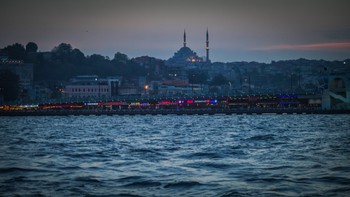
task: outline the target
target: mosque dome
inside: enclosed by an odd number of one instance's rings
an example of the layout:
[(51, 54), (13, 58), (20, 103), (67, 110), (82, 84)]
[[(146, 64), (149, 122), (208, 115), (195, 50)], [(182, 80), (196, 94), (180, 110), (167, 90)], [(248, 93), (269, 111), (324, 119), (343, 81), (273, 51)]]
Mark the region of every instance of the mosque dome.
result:
[(203, 62), (203, 59), (199, 57), (198, 56), (195, 52), (188, 47), (185, 46), (181, 48), (174, 54), (174, 56), (169, 59), (168, 62), (168, 63), (173, 64), (190, 63), (191, 62)]
[[(185, 65), (191, 63), (199, 63), (204, 62), (203, 58), (199, 57), (196, 53), (188, 47), (185, 45), (187, 44), (186, 39), (186, 31), (184, 31), (183, 43), (183, 47), (178, 50), (178, 51), (174, 54), (175, 55), (167, 60), (167, 64), (172, 65), (177, 65), (177, 66), (181, 65)], [(209, 36), (208, 31), (207, 29), (206, 36), (206, 53), (207, 51), (206, 58), (206, 62), (210, 62), (209, 57)]]

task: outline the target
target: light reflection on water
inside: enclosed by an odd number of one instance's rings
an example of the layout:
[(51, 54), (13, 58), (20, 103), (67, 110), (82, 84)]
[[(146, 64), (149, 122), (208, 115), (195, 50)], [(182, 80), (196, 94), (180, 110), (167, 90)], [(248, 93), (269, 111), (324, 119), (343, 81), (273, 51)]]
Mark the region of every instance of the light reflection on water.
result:
[(298, 196), (315, 196), (319, 195), (334, 196), (344, 196), (350, 192), (350, 168), (348, 164), (350, 157), (350, 115), (258, 115), (208, 116), (169, 116), (77, 116), (55, 117), (0, 117), (0, 195), (62, 195), (66, 196), (93, 195), (130, 196)]

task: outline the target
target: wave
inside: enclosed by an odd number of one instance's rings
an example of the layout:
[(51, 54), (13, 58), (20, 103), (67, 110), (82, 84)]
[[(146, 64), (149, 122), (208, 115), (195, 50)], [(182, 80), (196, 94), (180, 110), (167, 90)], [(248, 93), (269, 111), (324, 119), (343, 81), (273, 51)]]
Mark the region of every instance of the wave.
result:
[(164, 186), (164, 188), (183, 188), (181, 189), (189, 188), (197, 186), (201, 186), (202, 184), (198, 182), (194, 181), (181, 181), (179, 182), (169, 183)]
[(8, 184), (16, 183), (24, 181), (26, 181), (27, 177), (25, 176), (16, 176), (14, 177), (13, 177), (4, 181), (4, 183), (10, 183)]
[(270, 141), (275, 140), (275, 135), (271, 134), (266, 134), (268, 135), (258, 135), (248, 138), (248, 140), (253, 141)]
[(328, 183), (334, 183), (332, 184), (336, 183), (337, 184), (349, 186), (350, 184), (350, 178), (345, 177), (331, 176), (326, 176), (318, 178), (317, 178), (313, 181), (318, 181)]
[(32, 168), (28, 168), (12, 167), (7, 167), (3, 168), (0, 168), (0, 174), (3, 173), (10, 173), (27, 172), (54, 172), (56, 171), (41, 169)]
[(285, 165), (280, 165), (282, 166), (270, 167), (269, 167), (264, 170), (281, 170), (295, 168), (293, 166)]
[(143, 178), (142, 176), (128, 176), (126, 177), (125, 177), (117, 179), (117, 181), (122, 181), (122, 182), (126, 181), (130, 181), (128, 182), (135, 180), (139, 180)]
[(221, 170), (223, 169), (227, 169), (232, 167), (232, 165), (223, 163), (213, 162), (192, 162), (194, 163), (189, 163), (183, 166), (194, 168), (200, 169), (205, 168), (216, 168)]
[(141, 181), (130, 183), (123, 186), (126, 187), (133, 187), (137, 188), (144, 187), (156, 187), (161, 186), (161, 183), (160, 182), (150, 181), (144, 180), (146, 181)]
[(226, 192), (223, 194), (219, 196), (222, 197), (245, 197), (258, 196), (262, 196), (256, 193), (251, 192), (253, 191), (247, 192), (243, 191), (231, 190)]
[(81, 177), (77, 177), (74, 179), (75, 181), (84, 182), (96, 183), (100, 183), (102, 182), (93, 177), (89, 176), (83, 176)]
[(339, 167), (334, 167), (330, 169), (331, 171), (342, 172), (350, 172), (350, 167), (346, 166), (337, 166)]
[(124, 193), (120, 194), (112, 195), (114, 197), (143, 197), (139, 195), (138, 195)]
[(223, 158), (223, 156), (222, 155), (218, 153), (202, 152), (198, 152), (194, 153), (180, 156), (183, 158), (194, 159), (201, 159), (205, 158), (214, 159)]

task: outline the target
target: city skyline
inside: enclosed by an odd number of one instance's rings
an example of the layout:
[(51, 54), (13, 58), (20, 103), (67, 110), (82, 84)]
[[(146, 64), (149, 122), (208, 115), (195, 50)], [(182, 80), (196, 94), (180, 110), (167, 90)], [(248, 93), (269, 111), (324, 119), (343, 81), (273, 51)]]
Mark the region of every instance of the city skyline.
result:
[(231, 1), (221, 0), (213, 2), (191, 1), (165, 1), (151, 0), (146, 2), (133, 0), (129, 1), (63, 1), (51, 2), (36, 0), (30, 2), (17, 0), (13, 1), (4, 0), (2, 4), (0, 19), (3, 30), (0, 34), (0, 49), (16, 42), (24, 45), (29, 42), (37, 43), (40, 51), (49, 51), (61, 43), (68, 43), (82, 51), (85, 55), (100, 54), (112, 58), (117, 51), (127, 54), (130, 58), (146, 55), (162, 59), (169, 59), (183, 45), (182, 38), (184, 29), (186, 29), (187, 45), (201, 57), (206, 57), (206, 29), (210, 34), (210, 59), (214, 62), (252, 61), (267, 62), (279, 60), (305, 58), (310, 59), (343, 60), (350, 57), (350, 26), (347, 21), (350, 15), (347, 9), (349, 2), (342, 0), (321, 2), (313, 0), (307, 1), (278, 1), (274, 0), (262, 1), (251, 0), (245, 1), (239, 0)]

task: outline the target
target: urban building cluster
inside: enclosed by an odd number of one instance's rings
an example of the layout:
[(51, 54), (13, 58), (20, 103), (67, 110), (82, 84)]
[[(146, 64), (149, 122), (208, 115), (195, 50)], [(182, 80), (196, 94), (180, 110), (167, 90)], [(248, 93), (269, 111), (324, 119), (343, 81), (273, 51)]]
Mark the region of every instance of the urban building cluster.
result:
[[(20, 89), (21, 95), (19, 100), (26, 101), (50, 101), (53, 97), (62, 100), (82, 100), (86, 101), (111, 100), (122, 97), (179, 97), (184, 97), (210, 95), (216, 96), (221, 95), (230, 96), (241, 95), (274, 95), (287, 93), (316, 95), (324, 101), (329, 108), (335, 105), (349, 106), (350, 96), (349, 85), (349, 60), (332, 62), (320, 60), (308, 60), (304, 59), (284, 61), (273, 61), (269, 63), (245, 62), (233, 62), (229, 63), (211, 62), (209, 55), (209, 33), (207, 29), (205, 36), (205, 41), (203, 45), (205, 50), (205, 56), (201, 57), (188, 46), (186, 31), (183, 36), (183, 46), (167, 60), (162, 60), (146, 56), (133, 58), (129, 60), (147, 72), (142, 76), (123, 76), (112, 73), (108, 76), (90, 75), (76, 75), (55, 85), (55, 89), (50, 88), (44, 83), (34, 83), (33, 63), (25, 63), (21, 60), (11, 60), (1, 53), (0, 70), (10, 70), (19, 76)], [(43, 59), (50, 60), (55, 56), (50, 52), (41, 52)], [(0, 94), (0, 103), (2, 99)]]
[(65, 98), (71, 98), (92, 99), (100, 98), (105, 99), (120, 96), (138, 96), (151, 95), (174, 96), (187, 96), (205, 94), (207, 93), (207, 86), (189, 81), (187, 71), (190, 69), (197, 69), (210, 64), (209, 55), (209, 34), (207, 29), (206, 36), (206, 57), (204, 58), (199, 57), (193, 50), (187, 47), (186, 36), (186, 32), (184, 32), (183, 39), (183, 47), (178, 50), (174, 55), (166, 61), (156, 60), (153, 58), (145, 56), (132, 59), (132, 61), (148, 69), (152, 69), (158, 76), (166, 75), (166, 77), (159, 80), (147, 80), (146, 77), (137, 77), (133, 79), (126, 79), (122, 76), (111, 77), (102, 78), (96, 75), (84, 75), (75, 77), (65, 84), (62, 93)]

